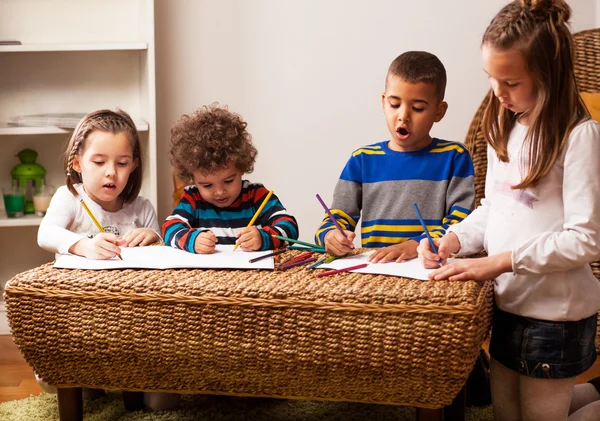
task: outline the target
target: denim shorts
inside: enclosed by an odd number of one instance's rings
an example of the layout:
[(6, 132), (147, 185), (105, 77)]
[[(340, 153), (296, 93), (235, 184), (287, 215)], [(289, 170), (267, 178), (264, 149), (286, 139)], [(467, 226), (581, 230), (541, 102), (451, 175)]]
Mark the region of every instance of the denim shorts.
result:
[(490, 355), (496, 360), (506, 367), (528, 377), (557, 379), (574, 377), (588, 370), (596, 360), (595, 342), (597, 321), (597, 314), (581, 320), (561, 322), (540, 320), (516, 315), (496, 309), (493, 320), (493, 325), (490, 346)]

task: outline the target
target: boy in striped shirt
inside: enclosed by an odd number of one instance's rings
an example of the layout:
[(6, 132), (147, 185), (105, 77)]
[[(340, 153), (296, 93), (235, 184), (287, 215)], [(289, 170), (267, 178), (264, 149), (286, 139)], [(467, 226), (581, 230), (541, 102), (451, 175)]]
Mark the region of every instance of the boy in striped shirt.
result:
[(335, 188), (331, 212), (346, 232), (347, 238), (337, 229), (326, 215), (314, 238), (319, 245), (324, 245), (330, 254), (343, 255), (351, 251), (356, 227), (362, 213), (361, 234), (363, 247), (380, 248), (369, 257), (372, 262), (402, 261), (417, 257), (417, 246), (425, 234), (411, 205), (417, 203), (432, 237), (442, 237), (449, 226), (462, 220), (471, 212), (475, 199), (473, 163), (467, 150), (462, 144), (431, 137), (429, 133), (432, 126), (443, 118), (448, 106), (444, 100), (446, 77), (444, 66), (435, 55), (420, 51), (409, 51), (396, 58), (389, 67), (386, 79), (385, 91), (382, 95), (382, 105), (391, 139), (359, 148), (353, 152), (345, 167)]
[(185, 188), (178, 205), (161, 227), (165, 244), (193, 253), (212, 253), (216, 245), (238, 244), (244, 251), (265, 250), (283, 246), (283, 242), (270, 236), (274, 234), (294, 239), (298, 239), (298, 226), (295, 218), (288, 213), (275, 194), (272, 195), (253, 226), (247, 226), (269, 191), (261, 184), (256, 184), (242, 179), (243, 174), (252, 173), (257, 152), (246, 129), (247, 123), (238, 115), (214, 104), (201, 108), (192, 114), (182, 116), (175, 124), (171, 131), (171, 161), (178, 177), (194, 185)]

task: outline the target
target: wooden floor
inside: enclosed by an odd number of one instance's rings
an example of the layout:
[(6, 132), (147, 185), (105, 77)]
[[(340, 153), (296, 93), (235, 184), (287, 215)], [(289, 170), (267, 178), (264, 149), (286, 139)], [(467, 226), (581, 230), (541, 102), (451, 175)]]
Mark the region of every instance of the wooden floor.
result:
[[(36, 381), (31, 367), (26, 363), (18, 349), (14, 344), (11, 336), (4, 336), (0, 335), (0, 402), (21, 399), (42, 393), (42, 390)], [(578, 383), (583, 383), (592, 378), (600, 376), (600, 358), (592, 368), (577, 378)], [(487, 341), (483, 346), (487, 350)]]

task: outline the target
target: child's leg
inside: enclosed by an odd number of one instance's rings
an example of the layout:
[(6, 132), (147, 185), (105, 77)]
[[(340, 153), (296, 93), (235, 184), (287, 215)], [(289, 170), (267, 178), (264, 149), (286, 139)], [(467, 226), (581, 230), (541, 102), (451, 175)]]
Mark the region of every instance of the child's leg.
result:
[(504, 366), (493, 358), (490, 358), (490, 381), (494, 419), (496, 421), (521, 421), (519, 386), (519, 379), (520, 375), (516, 372)]
[(563, 421), (567, 420), (571, 398), (575, 381), (575, 377), (563, 379), (546, 379), (524, 376), (520, 376), (520, 394), (522, 421), (535, 421), (539, 420), (550, 421)]
[(568, 418), (568, 421), (600, 421), (600, 400), (589, 404), (580, 409)]
[[(596, 333), (596, 314), (583, 320), (566, 322), (537, 320), (505, 312), (497, 308), (495, 315), (490, 345), (490, 353), (492, 358), (491, 373), (492, 398), (496, 419), (501, 420), (535, 421), (540, 420), (567, 420), (568, 413), (575, 377), (589, 369), (596, 359), (594, 340)], [(515, 374), (518, 378), (517, 384), (513, 383)], [(515, 414), (515, 403), (518, 408)]]
[[(600, 405), (600, 393), (593, 384), (589, 383), (579, 384), (574, 386), (572, 398), (570, 407), (569, 414), (573, 414), (582, 408), (592, 403), (593, 402), (597, 402), (597, 405)], [(600, 406), (597, 413), (597, 418), (600, 419)], [(600, 377), (596, 379), (600, 382)]]

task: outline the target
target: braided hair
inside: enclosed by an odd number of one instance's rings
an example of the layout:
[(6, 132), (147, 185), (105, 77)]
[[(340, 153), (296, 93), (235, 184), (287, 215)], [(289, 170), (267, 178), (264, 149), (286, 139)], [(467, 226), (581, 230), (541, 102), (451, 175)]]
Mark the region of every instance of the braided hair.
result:
[(138, 195), (141, 188), (143, 170), (142, 163), (143, 163), (139, 136), (135, 124), (129, 115), (125, 111), (119, 110), (114, 111), (103, 109), (87, 114), (78, 124), (71, 136), (65, 154), (64, 166), (66, 175), (66, 184), (70, 192), (77, 196), (78, 194), (74, 186), (75, 184), (83, 182), (81, 174), (74, 170), (73, 165), (75, 158), (82, 155), (85, 150), (89, 136), (96, 131), (101, 131), (114, 134), (123, 133), (127, 134), (131, 143), (133, 154), (133, 159), (137, 160), (138, 164), (136, 168), (129, 176), (127, 184), (123, 191), (119, 196), (125, 203), (133, 201)]
[[(568, 25), (572, 10), (564, 0), (515, 0), (500, 10), (492, 20), (483, 35), (482, 46), (504, 51), (515, 49), (522, 54), (537, 91), (536, 105), (529, 113), (529, 126), (526, 138), (529, 159), (527, 173), (515, 189), (523, 189), (530, 186), (536, 186), (550, 171), (566, 142), (573, 127), (590, 116), (578, 93), (574, 72), (574, 44)], [(501, 161), (508, 162), (507, 144), (510, 132), (518, 117), (513, 111), (503, 108), (491, 90), (488, 103), (483, 118), (483, 131), (487, 140)]]

